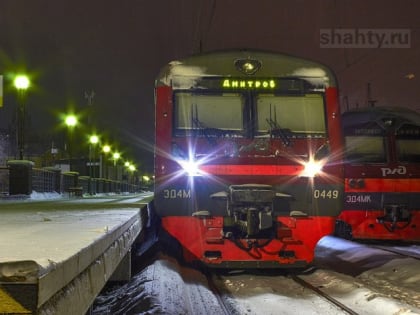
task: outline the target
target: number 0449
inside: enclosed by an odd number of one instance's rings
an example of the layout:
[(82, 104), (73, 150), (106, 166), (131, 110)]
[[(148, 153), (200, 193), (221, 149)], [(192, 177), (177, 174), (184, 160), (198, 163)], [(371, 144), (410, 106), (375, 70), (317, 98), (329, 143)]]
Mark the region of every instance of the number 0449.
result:
[(337, 199), (339, 196), (339, 191), (337, 190), (320, 190), (316, 189), (313, 193), (313, 197), (316, 199)]

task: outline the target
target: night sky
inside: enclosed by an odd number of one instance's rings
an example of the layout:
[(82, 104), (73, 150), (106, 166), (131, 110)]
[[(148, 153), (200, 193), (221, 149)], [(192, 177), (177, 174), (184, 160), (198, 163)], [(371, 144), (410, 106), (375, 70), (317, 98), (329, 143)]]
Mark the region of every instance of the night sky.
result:
[[(32, 75), (33, 87), (26, 96), (31, 130), (40, 135), (47, 150), (58, 134), (59, 114), (73, 107), (77, 112), (91, 111), (89, 125), (84, 117), (85, 129), (96, 127), (98, 132), (115, 141), (136, 161), (141, 161), (143, 169), (151, 171), (154, 120), (153, 91), (154, 80), (160, 68), (170, 61), (203, 51), (237, 48), (253, 48), (286, 53), (319, 61), (331, 67), (338, 77), (342, 109), (367, 105), (367, 87), (369, 82), (372, 99), (379, 105), (405, 107), (420, 110), (420, 21), (419, 16), (420, 2), (415, 0), (389, 1), (383, 0), (325, 1), (303, 0), (163, 0), (159, 1), (131, 0), (112, 1), (106, 0), (69, 1), (45, 0), (0, 0), (0, 73), (5, 76), (4, 106), (0, 111), (0, 129), (6, 129), (11, 125), (16, 104), (16, 93), (9, 88), (10, 82), (9, 75), (18, 71), (26, 71)], [(410, 32), (409, 48), (321, 48), (320, 29), (344, 29), (402, 29)], [(95, 91), (91, 108), (87, 104), (85, 92)]]

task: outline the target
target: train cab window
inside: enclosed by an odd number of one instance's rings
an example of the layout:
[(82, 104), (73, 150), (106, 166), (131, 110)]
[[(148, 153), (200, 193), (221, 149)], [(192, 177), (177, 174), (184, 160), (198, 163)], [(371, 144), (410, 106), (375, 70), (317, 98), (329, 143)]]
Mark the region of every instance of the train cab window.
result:
[(243, 133), (244, 125), (243, 118), (245, 99), (240, 93), (227, 93), (218, 95), (206, 94), (193, 94), (186, 92), (179, 92), (175, 94), (175, 113), (174, 117), (175, 133), (181, 133), (185, 134), (202, 131), (211, 132), (215, 133), (215, 136), (227, 134), (235, 134), (239, 135)]
[(386, 162), (385, 146), (384, 137), (364, 136), (345, 136), (345, 154), (347, 162), (354, 163), (382, 163)]
[(420, 160), (420, 139), (397, 139), (396, 143), (397, 151), (397, 155), (398, 161), (403, 162), (419, 162)]
[(321, 94), (316, 94), (298, 95), (294, 96), (267, 94), (259, 94), (256, 99), (257, 119), (257, 131), (258, 135), (263, 136), (268, 134), (274, 130), (281, 130), (285, 132), (289, 132), (295, 134), (314, 134), (325, 135), (326, 131), (324, 104), (324, 100)]

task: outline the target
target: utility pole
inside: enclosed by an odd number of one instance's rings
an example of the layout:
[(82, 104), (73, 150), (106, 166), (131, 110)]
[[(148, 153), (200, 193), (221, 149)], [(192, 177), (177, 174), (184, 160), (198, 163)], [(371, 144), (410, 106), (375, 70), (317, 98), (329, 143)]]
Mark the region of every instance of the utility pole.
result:
[(91, 123), (91, 113), (92, 109), (91, 108), (93, 104), (93, 99), (95, 96), (95, 92), (92, 90), (89, 92), (86, 91), (84, 94), (85, 98), (87, 101), (87, 106), (89, 107), (88, 122), (89, 126)]
[[(89, 127), (90, 126), (92, 126), (91, 117), (92, 111), (93, 99), (95, 95), (95, 93), (92, 89), (91, 91), (85, 91), (84, 96), (87, 101), (88, 111), (88, 118), (87, 118)], [(93, 159), (94, 159), (94, 152), (92, 155), (92, 145), (93, 145), (95, 150), (95, 144), (92, 143), (91, 139), (89, 139), (89, 175), (92, 179), (93, 178), (95, 177), (94, 173), (95, 175), (94, 169), (92, 164), (94, 163)], [(92, 157), (93, 154), (93, 158)]]

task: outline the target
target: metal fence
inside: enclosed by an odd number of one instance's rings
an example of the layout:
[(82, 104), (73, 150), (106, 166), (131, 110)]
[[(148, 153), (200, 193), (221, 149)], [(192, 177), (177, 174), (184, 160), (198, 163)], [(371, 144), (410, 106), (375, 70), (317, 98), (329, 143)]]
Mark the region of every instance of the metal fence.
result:
[[(55, 173), (51, 171), (41, 169), (37, 169), (35, 167), (32, 171), (32, 190), (38, 192), (54, 192), (57, 186), (57, 177)], [(61, 191), (56, 191), (59, 192)]]
[(9, 168), (5, 167), (0, 167), (0, 194), (3, 195), (7, 195), (9, 192)]
[[(76, 172), (61, 172), (60, 169), (52, 168), (31, 168), (28, 174), (29, 178), (23, 178), (24, 185), (30, 185), (32, 191), (41, 193), (48, 192), (56, 192), (60, 194), (76, 190), (80, 191), (84, 194), (113, 193), (121, 193), (128, 192), (133, 193), (141, 191), (141, 186), (102, 178), (92, 178), (88, 176), (81, 176)], [(0, 167), (0, 195), (10, 195), (10, 167)]]

